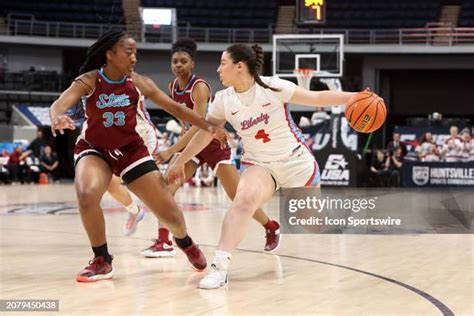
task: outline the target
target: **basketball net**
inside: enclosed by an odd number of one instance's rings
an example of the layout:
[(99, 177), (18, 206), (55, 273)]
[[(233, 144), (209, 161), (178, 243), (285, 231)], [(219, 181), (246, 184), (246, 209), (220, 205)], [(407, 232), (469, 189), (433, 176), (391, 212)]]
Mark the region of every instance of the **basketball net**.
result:
[(294, 69), (293, 73), (295, 74), (298, 82), (298, 85), (303, 88), (307, 90), (310, 90), (310, 85), (314, 70), (309, 68), (297, 68), (299, 69)]

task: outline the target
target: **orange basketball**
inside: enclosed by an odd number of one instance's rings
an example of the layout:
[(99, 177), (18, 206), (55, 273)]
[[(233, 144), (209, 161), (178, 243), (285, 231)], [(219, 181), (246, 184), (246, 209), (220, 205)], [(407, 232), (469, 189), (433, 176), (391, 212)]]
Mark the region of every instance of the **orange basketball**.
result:
[(363, 91), (356, 94), (349, 99), (345, 106), (345, 116), (350, 126), (357, 131), (363, 133), (372, 133), (381, 127), (385, 121), (387, 112), (383, 99), (371, 91)]

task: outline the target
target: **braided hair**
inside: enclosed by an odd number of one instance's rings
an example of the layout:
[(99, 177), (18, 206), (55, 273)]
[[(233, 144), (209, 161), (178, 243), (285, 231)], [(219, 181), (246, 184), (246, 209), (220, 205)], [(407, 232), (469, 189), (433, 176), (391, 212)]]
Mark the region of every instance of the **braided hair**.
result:
[(129, 36), (124, 31), (118, 30), (110, 30), (105, 33), (101, 35), (97, 41), (91, 46), (88, 49), (86, 58), (79, 71), (79, 76), (92, 70), (98, 69), (106, 63), (106, 52), (112, 49), (113, 46), (123, 38)]
[[(86, 58), (79, 70), (79, 76), (90, 71), (97, 69), (104, 65), (106, 62), (106, 53), (109, 49), (110, 51), (114, 45), (123, 38), (128, 36), (125, 32), (118, 30), (110, 30), (100, 36), (99, 38), (93, 45), (88, 48)], [(85, 111), (85, 99), (81, 97), (81, 101), (74, 107), (74, 110), (70, 110), (68, 114), (74, 120), (78, 120), (84, 117)], [(88, 86), (84, 81), (77, 77), (76, 80), (81, 82), (85, 85)]]
[(171, 53), (171, 57), (174, 53), (179, 52), (184, 52), (188, 54), (191, 58), (193, 60), (194, 60), (196, 53), (197, 49), (197, 45), (195, 41), (192, 39), (180, 39), (172, 44)]
[(264, 61), (264, 55), (263, 50), (261, 46), (256, 44), (250, 47), (246, 45), (242, 44), (234, 44), (227, 48), (226, 52), (229, 53), (234, 63), (243, 62), (246, 64), (250, 74), (252, 75), (256, 83), (266, 89), (269, 89), (273, 91), (280, 91), (280, 89), (274, 88), (269, 86), (262, 81), (260, 77), (260, 73), (263, 67)]

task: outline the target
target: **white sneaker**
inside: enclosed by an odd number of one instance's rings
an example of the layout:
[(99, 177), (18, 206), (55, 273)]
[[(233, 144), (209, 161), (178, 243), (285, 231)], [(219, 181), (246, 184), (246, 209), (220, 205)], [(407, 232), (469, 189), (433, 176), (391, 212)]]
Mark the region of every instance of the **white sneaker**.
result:
[(129, 236), (135, 233), (136, 232), (138, 223), (143, 219), (145, 215), (145, 211), (139, 206), (137, 206), (139, 210), (139, 211), (136, 215), (129, 213), (127, 214), (129, 215), (128, 219), (124, 228), (124, 234), (125, 236)]
[(219, 288), (228, 284), (227, 270), (222, 270), (217, 267), (215, 263), (211, 264), (210, 270), (206, 276), (199, 282), (199, 288), (204, 289), (215, 289)]

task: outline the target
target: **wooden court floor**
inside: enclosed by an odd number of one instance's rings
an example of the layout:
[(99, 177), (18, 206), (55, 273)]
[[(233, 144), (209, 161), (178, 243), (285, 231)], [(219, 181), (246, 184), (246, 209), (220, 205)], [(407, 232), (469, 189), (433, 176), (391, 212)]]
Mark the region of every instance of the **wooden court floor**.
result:
[[(106, 218), (109, 249), (115, 257), (114, 263), (115, 274), (112, 280), (86, 284), (76, 283), (75, 276), (92, 257), (87, 238), (81, 224), (72, 184), (54, 184), (45, 186), (31, 185), (0, 186), (0, 299), (59, 299), (60, 313), (66, 315), (108, 314), (113, 315), (304, 315), (474, 315), (473, 248), (474, 240), (471, 234), (354, 235), (284, 235), (281, 246), (274, 255), (263, 253), (264, 230), (254, 222), (231, 262), (228, 287), (215, 290), (198, 290), (197, 284), (204, 274), (192, 271), (179, 251), (176, 257), (163, 259), (145, 259), (138, 252), (151, 244), (150, 239), (156, 237), (156, 221), (149, 211), (133, 237), (123, 237), (122, 230), (126, 215), (122, 208), (106, 195), (103, 202)], [(184, 210), (190, 233), (211, 261), (218, 239), (221, 221), (229, 202), (221, 189), (210, 188), (180, 190), (176, 198)], [(278, 217), (278, 200), (275, 196), (264, 208), (273, 217)], [(24, 315), (29, 313), (1, 313), (3, 315)], [(36, 315), (58, 314), (45, 312)]]

